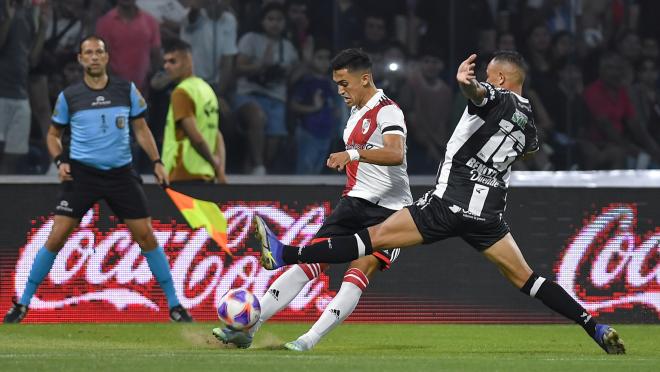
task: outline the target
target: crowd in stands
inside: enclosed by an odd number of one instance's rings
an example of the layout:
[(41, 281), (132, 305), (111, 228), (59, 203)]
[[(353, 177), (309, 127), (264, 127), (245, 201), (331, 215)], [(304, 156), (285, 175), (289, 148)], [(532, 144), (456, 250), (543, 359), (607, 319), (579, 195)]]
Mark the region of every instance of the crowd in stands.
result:
[[(655, 18), (660, 12), (659, 0), (155, 0), (0, 0), (0, 140), (2, 144), (0, 173), (42, 174), (53, 170), (44, 142), (57, 93), (83, 76), (76, 57), (80, 38), (96, 33), (108, 43), (111, 73), (134, 82), (149, 104), (148, 122), (157, 141), (161, 141), (173, 84), (163, 72), (162, 47), (177, 37), (191, 44), (196, 74), (213, 86), (220, 104), (220, 126), (227, 148), (227, 173), (232, 174), (315, 174), (332, 173), (324, 165), (329, 153), (343, 148), (342, 133), (349, 111), (337, 94), (329, 69), (330, 58), (341, 49), (359, 46), (373, 57), (375, 83), (404, 110), (408, 127), (407, 152), (409, 174), (434, 174), (444, 154), (444, 148), (466, 104), (455, 83), (456, 66), (471, 53), (478, 53), (480, 79), (485, 79), (485, 63), (497, 49), (517, 50), (525, 56), (529, 68), (524, 94), (532, 103), (542, 145), (540, 153), (521, 163), (518, 169), (553, 170), (655, 169), (660, 167), (660, 81), (658, 73), (660, 29)], [(152, 168), (136, 145), (135, 160), (146, 173)]]

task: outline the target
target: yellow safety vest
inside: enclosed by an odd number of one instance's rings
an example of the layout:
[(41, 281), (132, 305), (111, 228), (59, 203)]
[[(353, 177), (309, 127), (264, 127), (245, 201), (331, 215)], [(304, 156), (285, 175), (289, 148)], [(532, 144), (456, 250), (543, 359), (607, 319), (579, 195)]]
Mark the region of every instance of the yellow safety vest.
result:
[[(212, 88), (202, 79), (195, 76), (191, 76), (180, 82), (176, 88), (181, 88), (187, 93), (194, 103), (195, 111), (196, 127), (207, 144), (212, 154), (215, 150), (217, 145), (217, 135), (219, 124), (219, 110), (217, 98)], [(176, 126), (173, 116), (172, 104), (170, 103), (167, 116), (163, 143), (162, 160), (169, 175), (176, 164), (177, 157), (181, 156), (182, 164), (187, 172), (193, 175), (205, 176), (212, 179), (215, 175), (214, 168), (195, 150), (187, 136), (177, 140), (176, 133)]]

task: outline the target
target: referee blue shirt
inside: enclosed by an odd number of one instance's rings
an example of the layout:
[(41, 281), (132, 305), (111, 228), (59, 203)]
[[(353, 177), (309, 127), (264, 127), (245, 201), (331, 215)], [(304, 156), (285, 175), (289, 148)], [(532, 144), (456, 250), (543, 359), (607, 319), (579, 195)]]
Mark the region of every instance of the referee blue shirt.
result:
[(51, 119), (55, 125), (64, 126), (71, 125), (71, 138), (69, 158), (98, 169), (105, 170), (121, 167), (129, 164), (132, 160), (130, 145), (129, 126), (131, 120), (141, 117), (145, 114), (147, 106), (145, 101), (133, 83), (111, 76), (105, 88), (97, 90), (91, 89), (82, 81), (65, 88), (59, 95)]

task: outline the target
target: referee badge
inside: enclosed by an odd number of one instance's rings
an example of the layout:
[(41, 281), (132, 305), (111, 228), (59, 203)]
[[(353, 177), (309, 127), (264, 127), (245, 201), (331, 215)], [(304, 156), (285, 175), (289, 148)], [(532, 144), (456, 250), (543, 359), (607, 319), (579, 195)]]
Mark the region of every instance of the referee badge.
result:
[(123, 129), (126, 125), (126, 117), (122, 116), (118, 116), (115, 123), (117, 128), (119, 129)]

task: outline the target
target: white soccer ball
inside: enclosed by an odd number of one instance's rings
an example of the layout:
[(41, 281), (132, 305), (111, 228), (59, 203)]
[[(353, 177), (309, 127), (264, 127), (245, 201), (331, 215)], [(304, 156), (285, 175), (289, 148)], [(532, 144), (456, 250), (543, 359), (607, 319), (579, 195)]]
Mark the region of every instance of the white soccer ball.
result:
[(246, 289), (230, 289), (222, 298), (217, 309), (219, 319), (229, 328), (235, 330), (242, 330), (247, 329), (254, 325), (259, 319), (261, 309), (260, 304), (257, 298), (253, 293)]

